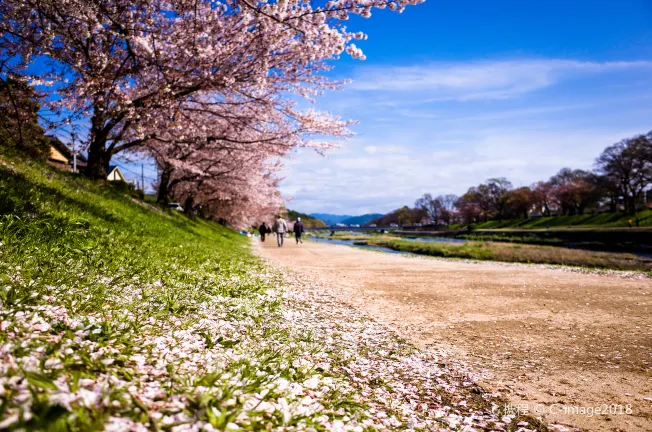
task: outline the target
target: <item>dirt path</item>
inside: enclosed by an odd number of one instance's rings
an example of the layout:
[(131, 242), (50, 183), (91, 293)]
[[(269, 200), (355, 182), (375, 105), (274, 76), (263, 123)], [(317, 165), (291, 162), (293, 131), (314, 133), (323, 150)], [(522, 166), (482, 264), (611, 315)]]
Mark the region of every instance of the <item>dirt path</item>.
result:
[[(325, 285), (378, 320), (388, 325), (420, 347), (432, 346), (452, 352), (488, 374), (483, 386), (509, 396), (515, 410), (543, 416), (550, 421), (595, 430), (652, 431), (652, 281), (583, 274), (539, 267), (440, 260), (422, 257), (401, 256), (309, 242), (296, 246), (293, 239), (280, 249), (269, 239), (259, 250), (262, 256), (298, 271), (323, 278)], [(595, 409), (607, 412), (596, 416)]]

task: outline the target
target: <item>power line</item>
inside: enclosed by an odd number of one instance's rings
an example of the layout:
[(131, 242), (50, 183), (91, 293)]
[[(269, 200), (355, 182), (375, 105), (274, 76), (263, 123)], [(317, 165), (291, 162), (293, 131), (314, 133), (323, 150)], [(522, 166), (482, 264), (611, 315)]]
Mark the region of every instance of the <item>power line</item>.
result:
[(152, 177), (146, 176), (145, 177), (144, 172), (139, 173), (132, 170), (118, 163), (115, 164), (123, 170), (138, 177), (153, 181), (157, 181), (159, 179)]

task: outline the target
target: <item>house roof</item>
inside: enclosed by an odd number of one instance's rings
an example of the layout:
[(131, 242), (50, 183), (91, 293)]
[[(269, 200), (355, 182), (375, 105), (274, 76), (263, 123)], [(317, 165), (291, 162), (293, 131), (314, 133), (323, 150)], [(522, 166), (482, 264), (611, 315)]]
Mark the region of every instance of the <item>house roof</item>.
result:
[(108, 172), (107, 177), (110, 177), (113, 172), (116, 171), (122, 181), (126, 181), (126, 179), (119, 166), (115, 165), (110, 165), (109, 168)]
[[(72, 161), (73, 156), (72, 151), (68, 146), (61, 141), (55, 136), (49, 135), (45, 137), (49, 142), (51, 146), (55, 148), (58, 152), (70, 161)], [(87, 159), (85, 156), (78, 152), (77, 157), (77, 164), (87, 164)]]
[(49, 146), (50, 153), (48, 157), (49, 160), (55, 162), (67, 164), (70, 160), (53, 146), (51, 146), (53, 145)]

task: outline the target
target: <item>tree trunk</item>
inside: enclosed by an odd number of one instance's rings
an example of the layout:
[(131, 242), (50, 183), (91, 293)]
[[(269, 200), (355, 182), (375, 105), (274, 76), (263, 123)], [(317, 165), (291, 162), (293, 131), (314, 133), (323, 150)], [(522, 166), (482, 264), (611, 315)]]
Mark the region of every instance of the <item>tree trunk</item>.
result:
[(169, 191), (170, 193), (169, 187), (170, 179), (172, 171), (167, 168), (162, 168), (162, 172), (159, 181), (157, 196), (157, 203), (167, 205), (169, 202)]
[(104, 122), (103, 118), (95, 113), (91, 120), (91, 140), (88, 152), (88, 160), (85, 172), (86, 176), (96, 180), (101, 179), (106, 180), (108, 175), (109, 166), (111, 158), (111, 153), (107, 149), (106, 145), (107, 141), (107, 134), (103, 131)]
[(194, 198), (191, 194), (187, 196), (184, 203), (184, 213), (189, 214), (191, 213), (194, 205)]
[(108, 175), (109, 166), (111, 157), (110, 153), (106, 149), (106, 139), (97, 139), (100, 137), (94, 137), (89, 147), (88, 154), (88, 160), (85, 172), (86, 176), (96, 180), (101, 179), (106, 180)]
[(641, 191), (632, 191), (632, 202), (631, 213), (634, 214), (637, 212), (637, 207), (639, 200), (641, 196)]

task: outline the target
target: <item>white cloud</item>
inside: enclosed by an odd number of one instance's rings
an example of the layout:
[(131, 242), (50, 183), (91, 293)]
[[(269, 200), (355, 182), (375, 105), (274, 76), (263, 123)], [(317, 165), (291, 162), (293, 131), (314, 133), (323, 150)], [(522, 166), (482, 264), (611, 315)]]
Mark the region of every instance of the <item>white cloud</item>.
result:
[(409, 146), (397, 145), (380, 145), (382, 146), (374, 145), (369, 145), (364, 147), (365, 153), (370, 154), (382, 153), (387, 154), (400, 154), (409, 153), (410, 151)]
[(504, 99), (551, 86), (561, 81), (581, 76), (637, 69), (652, 69), (652, 61), (596, 62), (553, 59), (527, 59), (462, 63), (435, 63), (406, 67), (372, 67), (360, 69), (351, 86), (352, 90), (382, 92), (420, 93), (422, 97), (419, 102), (454, 100)]
[(479, 184), (489, 178), (503, 176), (512, 181), (515, 186), (527, 185), (548, 178), (564, 167), (591, 169), (594, 160), (605, 147), (625, 136), (634, 135), (638, 129), (610, 130), (544, 131), (521, 131), (513, 130), (478, 130), (475, 137), (462, 144), (442, 150), (426, 151), (427, 147), (438, 148), (436, 143), (420, 143), (426, 147), (402, 154), (382, 153), (367, 154), (363, 150), (331, 158), (309, 165), (302, 165), (300, 169), (292, 169), (282, 187), (282, 191), (296, 199), (291, 205), (308, 212), (339, 212), (358, 214), (369, 212), (385, 212), (403, 205), (412, 205), (415, 199), (424, 193), (443, 194), (449, 193), (462, 194), (471, 186)]
[(649, 91), (652, 62), (590, 62), (554, 60), (519, 60), (446, 64), (437, 63), (410, 67), (374, 67), (363, 69), (353, 87), (342, 92), (341, 115), (362, 120), (354, 129), (359, 135), (325, 157), (303, 151), (289, 163), (281, 189), (284, 194), (295, 197), (291, 207), (302, 211), (356, 214), (388, 211), (402, 205), (410, 205), (425, 192), (436, 194), (453, 193), (460, 194), (490, 177), (505, 176), (517, 187), (546, 179), (563, 167), (591, 169), (595, 159), (605, 147), (625, 137), (649, 130), (652, 113), (652, 97)]

